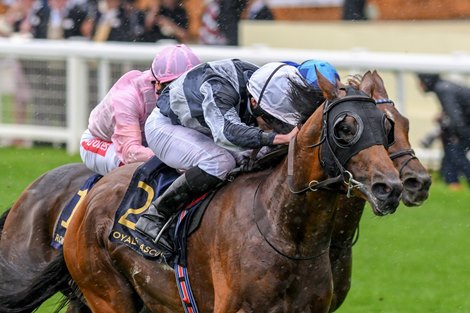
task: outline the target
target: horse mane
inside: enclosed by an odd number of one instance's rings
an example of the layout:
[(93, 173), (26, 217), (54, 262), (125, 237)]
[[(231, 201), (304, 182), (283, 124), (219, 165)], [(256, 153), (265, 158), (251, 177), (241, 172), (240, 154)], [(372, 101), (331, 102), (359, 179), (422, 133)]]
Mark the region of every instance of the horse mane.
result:
[(303, 124), (316, 110), (325, 100), (325, 99), (321, 90), (315, 88), (309, 84), (307, 82), (304, 78), (298, 75), (298, 79), (289, 78), (290, 85), (290, 89), (288, 93), (288, 98), (291, 103), (298, 114), (298, 121)]
[(363, 78), (363, 76), (359, 74), (354, 74), (356, 75), (351, 75), (347, 76), (346, 80), (346, 84), (349, 86), (356, 88), (354, 89), (359, 89), (360, 84)]

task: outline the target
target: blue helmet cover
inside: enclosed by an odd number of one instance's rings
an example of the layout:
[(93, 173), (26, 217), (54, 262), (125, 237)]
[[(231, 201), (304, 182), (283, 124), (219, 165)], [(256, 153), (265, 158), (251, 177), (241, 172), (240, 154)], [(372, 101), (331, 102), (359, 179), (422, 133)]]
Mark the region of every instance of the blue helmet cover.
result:
[(281, 63), (284, 63), (288, 65), (293, 66), (298, 68), (298, 67), (301, 65), (296, 62), (287, 60), (285, 61), (281, 61)]
[(333, 84), (336, 85), (336, 80), (340, 78), (338, 73), (334, 67), (329, 63), (322, 60), (318, 60), (312, 59), (303, 62), (298, 68), (299, 71), (303, 78), (307, 79), (307, 82), (316, 88), (319, 88), (318, 83), (318, 78), (315, 71), (315, 66), (319, 72)]

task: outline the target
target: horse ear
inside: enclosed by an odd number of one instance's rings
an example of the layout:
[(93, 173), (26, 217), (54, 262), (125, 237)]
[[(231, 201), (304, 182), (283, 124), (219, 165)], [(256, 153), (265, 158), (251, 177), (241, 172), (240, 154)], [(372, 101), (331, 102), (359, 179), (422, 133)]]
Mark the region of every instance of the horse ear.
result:
[(370, 71), (367, 71), (363, 76), (361, 82), (359, 86), (359, 89), (367, 94), (367, 95), (372, 96), (374, 85), (375, 84), (373, 79), (372, 74)]
[(388, 94), (385, 88), (383, 80), (376, 70), (375, 69), (372, 73), (373, 79), (375, 84), (374, 93), (374, 98), (384, 98), (388, 99)]
[(325, 99), (330, 100), (336, 99), (338, 96), (337, 89), (335, 85), (333, 84), (326, 78), (321, 74), (315, 66), (315, 70), (316, 72), (318, 85), (322, 92)]
[(340, 79), (336, 79), (336, 84), (337, 88), (338, 88), (340, 89), (345, 87), (345, 85), (346, 84), (342, 83)]

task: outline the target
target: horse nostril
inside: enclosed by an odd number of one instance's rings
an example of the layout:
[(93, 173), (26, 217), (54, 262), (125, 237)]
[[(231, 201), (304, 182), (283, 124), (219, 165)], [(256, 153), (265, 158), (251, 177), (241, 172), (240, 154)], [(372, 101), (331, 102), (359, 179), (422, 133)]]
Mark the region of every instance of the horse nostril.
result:
[(391, 193), (392, 189), (391, 187), (384, 183), (375, 183), (374, 185), (373, 183), (372, 190), (373, 194), (380, 200), (386, 200), (386, 199), (389, 195)]
[(422, 182), (423, 189), (424, 187), (427, 191), (429, 189), (432, 183), (431, 177), (428, 175), (426, 175), (423, 179), (423, 184)]
[(407, 178), (403, 183), (405, 189), (410, 190), (417, 190), (421, 189), (423, 184), (417, 179), (415, 178)]
[(419, 190), (427, 190), (430, 188), (431, 182), (431, 178), (428, 176), (415, 177), (417, 176), (413, 177), (410, 177), (405, 179), (403, 183), (404, 188), (408, 190), (416, 191)]
[(379, 200), (384, 201), (388, 200), (388, 198), (393, 197), (398, 197), (402, 190), (401, 186), (402, 185), (390, 183), (392, 184), (382, 183), (374, 183), (371, 189), (373, 193)]

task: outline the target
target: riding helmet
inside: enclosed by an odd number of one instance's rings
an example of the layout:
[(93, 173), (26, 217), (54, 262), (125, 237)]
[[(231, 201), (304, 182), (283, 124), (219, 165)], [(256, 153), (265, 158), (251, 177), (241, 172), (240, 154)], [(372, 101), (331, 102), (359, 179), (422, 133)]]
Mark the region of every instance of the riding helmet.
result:
[(157, 53), (150, 68), (152, 75), (151, 79), (156, 80), (161, 83), (165, 83), (174, 80), (187, 71), (202, 62), (200, 60), (190, 48), (183, 44), (175, 45), (166, 47)]
[(335, 68), (329, 63), (322, 60), (318, 60), (312, 59), (303, 62), (298, 68), (300, 73), (307, 81), (310, 84), (315, 88), (319, 89), (318, 82), (318, 78), (316, 74), (315, 68), (326, 78), (333, 84), (336, 85), (336, 81), (340, 79), (339, 75)]

